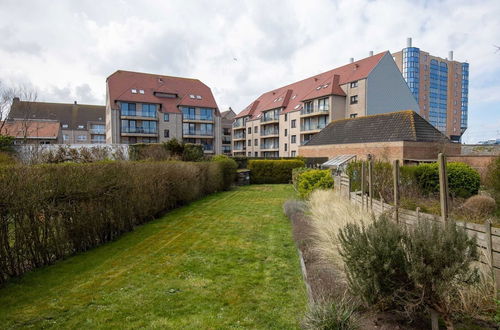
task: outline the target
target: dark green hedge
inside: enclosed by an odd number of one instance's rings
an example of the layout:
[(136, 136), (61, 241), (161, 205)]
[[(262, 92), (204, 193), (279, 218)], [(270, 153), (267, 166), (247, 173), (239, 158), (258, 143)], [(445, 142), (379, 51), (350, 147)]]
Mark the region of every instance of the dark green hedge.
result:
[(305, 167), (304, 161), (296, 159), (291, 159), (287, 160), (248, 160), (248, 167), (250, 170), (250, 177), (251, 183), (262, 184), (267, 183), (271, 184), (288, 183), (292, 180), (292, 170), (295, 168)]
[(111, 162), (107, 163), (43, 165), (35, 166), (0, 166), (0, 284), (11, 277), (20, 275), (32, 269), (46, 265), (72, 254), (87, 250), (114, 239), (140, 225), (161, 215), (166, 211), (194, 200), (208, 194), (228, 188), (228, 182), (223, 175), (235, 175), (224, 169), (222, 162), (201, 162), (197, 163), (177, 162)]

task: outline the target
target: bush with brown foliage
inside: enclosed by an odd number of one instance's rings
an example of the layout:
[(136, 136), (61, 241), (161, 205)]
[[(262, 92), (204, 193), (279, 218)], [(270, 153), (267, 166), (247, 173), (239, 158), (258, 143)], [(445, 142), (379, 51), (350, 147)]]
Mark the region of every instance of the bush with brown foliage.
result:
[(157, 217), (166, 211), (194, 200), (208, 194), (226, 189), (223, 166), (220, 162), (202, 162), (198, 163), (176, 162), (100, 162), (102, 163), (79, 164), (72, 163), (30, 166), (0, 166), (0, 284), (11, 277), (18, 276), (32, 269), (52, 263), (69, 255), (87, 250), (114, 239), (140, 225)]
[(461, 209), (461, 213), (466, 217), (470, 219), (483, 219), (488, 217), (492, 215), (495, 211), (497, 206), (495, 201), (492, 197), (485, 195), (476, 195), (467, 199), (463, 205)]

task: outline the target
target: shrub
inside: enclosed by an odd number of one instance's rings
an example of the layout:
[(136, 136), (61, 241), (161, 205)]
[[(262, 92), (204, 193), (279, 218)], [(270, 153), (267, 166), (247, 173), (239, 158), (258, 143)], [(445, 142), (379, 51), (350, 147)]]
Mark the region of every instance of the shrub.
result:
[(184, 148), (182, 156), (182, 160), (185, 161), (199, 161), (203, 160), (204, 156), (203, 146), (199, 144), (195, 144), (188, 143), (184, 144)]
[(69, 255), (89, 249), (114, 239), (138, 225), (153, 219), (168, 210), (224, 188), (223, 165), (218, 162), (189, 163), (185, 162), (144, 162), (138, 163), (109, 162), (105, 163), (77, 164), (72, 163), (30, 166), (16, 166), (0, 167), (0, 283), (11, 277), (20, 275), (32, 269), (52, 263)]
[(0, 135), (0, 152), (12, 152), (13, 150), (14, 141), (14, 137), (10, 136)]
[(283, 210), (285, 215), (290, 219), (292, 219), (295, 215), (302, 214), (306, 210), (306, 206), (304, 202), (299, 200), (291, 199), (285, 202), (283, 206)]
[(266, 183), (274, 184), (283, 183), (290, 183), (292, 176), (292, 170), (295, 168), (305, 167), (304, 161), (293, 159), (289, 160), (249, 160), (248, 165), (250, 172), (251, 183), (261, 184)]
[(312, 170), (312, 169), (304, 167), (299, 167), (301, 168), (294, 168), (292, 171), (292, 183), (295, 189), (298, 190), (299, 178), (300, 175), (305, 172)]
[(167, 148), (165, 143), (142, 143), (136, 144), (129, 145), (129, 156), (130, 160), (152, 160), (156, 161), (165, 160), (169, 159), (171, 154)]
[(9, 154), (5, 152), (0, 152), (0, 166), (3, 165), (8, 165), (15, 164), (15, 161), (13, 157)]
[(217, 162), (221, 164), (224, 177), (224, 189), (229, 189), (234, 182), (236, 177), (237, 163), (231, 158), (227, 156), (223, 155), (217, 155), (213, 157), (212, 156), (211, 161)]
[(172, 156), (182, 157), (184, 150), (184, 146), (182, 142), (175, 138), (172, 138), (165, 143), (165, 148), (170, 152)]
[(497, 206), (495, 200), (491, 197), (484, 195), (475, 195), (466, 200), (462, 207), (464, 214), (467, 218), (473, 218), (471, 219), (478, 218), (485, 218), (491, 215), (495, 212)]
[(311, 305), (307, 313), (303, 322), (303, 328), (306, 329), (316, 330), (321, 329), (323, 330), (334, 329), (342, 330), (359, 329), (359, 322), (355, 312), (357, 306), (355, 303), (344, 296), (339, 300), (334, 302), (332, 301), (328, 302), (324, 301), (318, 302)]
[(298, 190), (301, 197), (304, 198), (308, 197), (311, 192), (316, 189), (329, 189), (334, 187), (334, 181), (329, 170), (313, 170), (307, 171), (299, 175), (298, 180)]
[(449, 223), (445, 225), (430, 221), (424, 221), (417, 224), (414, 229), (406, 231), (396, 224), (382, 218), (365, 227), (355, 224), (349, 224), (340, 232), (341, 254), (344, 260), (350, 289), (367, 303), (383, 308), (391, 307), (408, 315), (431, 308), (441, 313), (448, 327), (451, 323), (451, 313), (460, 300), (461, 290), (479, 281), (478, 270), (471, 265), (478, 260), (478, 252), (475, 238), (469, 238), (464, 229)]
[(496, 157), (490, 164), (488, 167), (488, 171), (487, 172), (485, 185), (486, 187), (491, 189), (493, 192), (495, 199), (500, 200), (500, 157)]
[[(480, 185), (480, 177), (479, 173), (467, 164), (455, 162), (447, 163), (447, 171), (449, 192), (451, 196), (458, 197), (467, 198), (478, 193)], [(416, 167), (415, 172), (415, 179), (422, 192), (427, 194), (439, 192), (439, 168), (437, 163), (430, 164), (421, 164)]]

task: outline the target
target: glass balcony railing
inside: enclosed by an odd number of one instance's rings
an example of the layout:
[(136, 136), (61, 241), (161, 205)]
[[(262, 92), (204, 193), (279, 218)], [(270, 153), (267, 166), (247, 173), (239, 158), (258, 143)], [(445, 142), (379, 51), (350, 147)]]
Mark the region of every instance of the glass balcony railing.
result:
[(261, 136), (276, 135), (280, 134), (279, 133), (279, 130), (277, 129), (273, 130), (262, 130), (261, 132)]
[(242, 151), (246, 150), (246, 147), (241, 145), (235, 145), (233, 149), (235, 151)]
[(203, 144), (203, 150), (206, 151), (213, 151), (214, 149), (212, 144)]
[(89, 130), (90, 134), (105, 134), (105, 130), (104, 128), (100, 129), (102, 128), (92, 128)]
[(273, 115), (275, 116), (265, 116), (261, 118), (261, 122), (264, 122), (275, 121), (279, 120), (279, 116), (277, 115)]
[(123, 132), (121, 133), (131, 133), (150, 134), (156, 134), (158, 133), (157, 128), (151, 128), (133, 127), (122, 127), (121, 131)]
[(308, 131), (322, 129), (326, 127), (326, 124), (318, 124), (316, 125), (301, 125), (301, 131)]
[(183, 134), (184, 136), (188, 135), (199, 136), (213, 136), (213, 131), (209, 131), (195, 130), (186, 130), (188, 131), (184, 131)]
[(106, 141), (102, 139), (91, 139), (91, 143), (94, 144), (104, 144)]
[(263, 144), (262, 146), (261, 144), (261, 149), (279, 149), (279, 144)]
[(183, 120), (192, 120), (209, 121), (213, 121), (213, 116), (201, 115), (188, 115), (184, 114), (183, 116)]
[(307, 109), (305, 108), (300, 111), (300, 114), (303, 115), (318, 113), (319, 114), (324, 114), (329, 112), (329, 107), (327, 106), (321, 106), (317, 108), (311, 108)]
[(237, 139), (244, 139), (247, 137), (245, 136), (247, 135), (243, 134), (239, 133), (241, 134), (234, 134), (234, 137), (232, 138)]
[(152, 112), (150, 111), (146, 112), (138, 111), (133, 111), (121, 110), (121, 116), (141, 117), (156, 118), (157, 118), (157, 116), (156, 112)]

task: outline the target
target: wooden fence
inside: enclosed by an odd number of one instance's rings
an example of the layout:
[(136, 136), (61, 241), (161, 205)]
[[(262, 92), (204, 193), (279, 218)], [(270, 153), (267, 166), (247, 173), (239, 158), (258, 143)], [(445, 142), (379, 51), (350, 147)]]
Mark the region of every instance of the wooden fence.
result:
[[(394, 185), (395, 194), (394, 192), (395, 201), (392, 205), (384, 202), (382, 198), (376, 199), (371, 196), (364, 191), (351, 192), (351, 183), (349, 177), (343, 174), (335, 179), (335, 184), (336, 190), (340, 195), (349, 199), (356, 204), (377, 216), (388, 211), (398, 223), (410, 227), (414, 226), (420, 221), (433, 221), (442, 223), (444, 221), (453, 221), (446, 216), (440, 215), (436, 215), (420, 212), (418, 207), (416, 211), (398, 208), (399, 184)], [(461, 227), (465, 228), (466, 233), (471, 237), (476, 237), (478, 246), (481, 250), (481, 261), (490, 267), (496, 281), (496, 288), (500, 288), (500, 228), (492, 227), (489, 221), (484, 224), (480, 224), (458, 221), (454, 221), (456, 224)], [(447, 212), (447, 200), (442, 193), (441, 198), (442, 208), (442, 212)], [(396, 184), (399, 182), (399, 173), (394, 174)], [(444, 189), (447, 194), (447, 182), (443, 182)], [(395, 172), (399, 170), (399, 164), (395, 164)], [(368, 175), (371, 175), (370, 164), (368, 164)], [(368, 178), (368, 183), (371, 187), (372, 178)], [(362, 181), (366, 180), (363, 177), (365, 171), (362, 169)], [(443, 177), (446, 178), (446, 173), (444, 173)], [(446, 161), (443, 157), (442, 162)]]

